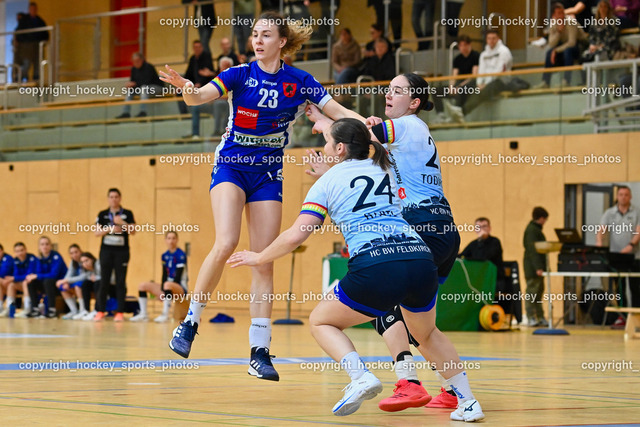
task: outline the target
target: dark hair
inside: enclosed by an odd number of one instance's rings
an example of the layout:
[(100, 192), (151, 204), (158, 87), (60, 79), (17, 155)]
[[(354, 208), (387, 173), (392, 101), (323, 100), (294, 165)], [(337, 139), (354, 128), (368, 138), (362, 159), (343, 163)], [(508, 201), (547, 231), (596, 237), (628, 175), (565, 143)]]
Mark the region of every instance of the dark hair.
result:
[(345, 32), (351, 36), (352, 36), (352, 32), (351, 32), (350, 28), (346, 27), (342, 29), (341, 28), (341, 32)]
[(563, 4), (559, 2), (555, 2), (552, 6), (551, 8), (552, 14), (558, 9), (566, 10)]
[(118, 194), (120, 197), (121, 195), (121, 193), (119, 189), (114, 187), (115, 188), (110, 188), (107, 193), (108, 196), (111, 192), (114, 192)]
[(458, 36), (457, 41), (459, 43), (464, 42), (470, 44), (471, 44), (471, 39), (468, 35), (464, 34), (462, 34)]
[(477, 222), (487, 222), (490, 226), (490, 220), (488, 218), (484, 217), (479, 217), (474, 221)]
[(0, 244), (0, 250), (4, 251), (4, 248), (2, 244)]
[(623, 189), (625, 189), (629, 191), (630, 193), (631, 191), (631, 190), (629, 186), (625, 185), (621, 185), (617, 186), (617, 188), (616, 193)]
[(68, 249), (71, 250), (69, 249), (75, 248), (79, 250), (80, 250), (80, 248), (78, 244), (74, 243), (70, 245)]
[(90, 259), (95, 267), (97, 261), (95, 257), (92, 253), (88, 252), (83, 252), (81, 255), (81, 257), (85, 257)]
[(197, 39), (193, 41), (192, 44), (196, 44), (197, 43), (202, 44), (202, 42), (198, 39)]
[(37, 7), (37, 4), (34, 2), (30, 2), (29, 5), (29, 7), (33, 6)]
[(178, 238), (178, 234), (177, 231), (173, 230), (170, 230), (165, 233), (165, 238), (168, 237), (169, 234), (175, 234), (176, 238)]
[(534, 221), (539, 219), (542, 218), (548, 218), (549, 215), (547, 211), (542, 207), (535, 207), (532, 213), (532, 217)]
[(347, 148), (347, 154), (345, 159), (350, 159), (363, 160), (369, 158), (370, 145), (373, 145), (375, 151), (372, 158), (374, 164), (380, 167), (385, 171), (389, 169), (391, 164), (386, 151), (381, 144), (372, 142), (370, 132), (366, 126), (359, 120), (352, 118), (343, 118), (334, 122), (330, 129), (330, 133), (333, 139), (335, 144), (344, 143)]
[[(43, 239), (48, 241), (51, 246), (52, 244), (52, 243), (51, 239), (47, 236), (41, 235), (38, 240), (38, 245), (40, 241), (43, 240)], [(44, 256), (42, 252), (40, 251), (39, 250), (40, 257), (42, 257)], [(53, 247), (52, 250), (53, 252)]]
[(489, 28), (491, 29), (486, 30), (485, 37), (489, 34), (496, 34), (499, 38), (500, 36), (498, 30), (494, 28)]
[(429, 100), (429, 84), (421, 77), (416, 74), (412, 73), (406, 73), (402, 74), (408, 81), (410, 87), (409, 94), (412, 99), (420, 99), (420, 104), (416, 109), (415, 114), (422, 110), (430, 111), (434, 108), (434, 104)]
[(19, 241), (20, 242), (16, 242), (13, 247), (15, 249), (17, 247), (21, 246), (26, 248), (26, 246), (23, 242)]
[(267, 20), (277, 27), (279, 36), (287, 39), (286, 43), (281, 50), (281, 57), (294, 54), (301, 48), (303, 44), (309, 40), (313, 31), (312, 27), (303, 25), (302, 21), (297, 21), (290, 18), (286, 18), (278, 12), (272, 11), (264, 11), (255, 22), (258, 22), (262, 20)]
[(379, 32), (384, 33), (384, 30), (382, 26), (376, 23), (374, 23), (371, 25), (371, 29), (372, 28)]

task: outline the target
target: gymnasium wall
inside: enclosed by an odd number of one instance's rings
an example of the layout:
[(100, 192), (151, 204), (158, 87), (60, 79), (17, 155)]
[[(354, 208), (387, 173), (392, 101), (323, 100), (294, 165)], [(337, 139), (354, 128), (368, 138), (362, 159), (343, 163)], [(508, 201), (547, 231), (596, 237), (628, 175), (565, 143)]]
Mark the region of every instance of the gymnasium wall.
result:
[[(132, 255), (128, 278), (129, 295), (134, 295), (139, 281), (160, 280), (160, 254), (165, 250), (161, 226), (173, 224), (193, 231), (180, 233), (181, 247), (188, 241), (191, 246), (189, 265), (190, 284), (193, 288), (200, 263), (211, 247), (215, 236), (208, 193), (211, 166), (205, 163), (194, 167), (193, 162), (175, 166), (161, 162), (159, 155), (154, 166), (150, 165), (151, 157), (135, 157), (6, 163), (0, 164), (0, 180), (3, 184), (4, 202), (0, 204), (0, 242), (10, 254), (15, 241), (25, 241), (30, 252), (37, 252), (37, 233), (20, 232), (20, 225), (71, 225), (61, 233), (46, 232), (67, 259), (67, 247), (74, 242), (98, 255), (99, 239), (86, 232), (75, 233), (78, 221), (85, 226), (94, 223), (97, 212), (107, 207), (106, 190), (117, 186), (123, 192), (123, 206), (133, 210), (137, 224), (147, 228), (131, 238)], [(612, 135), (584, 135), (518, 138), (519, 149), (511, 150), (507, 139), (438, 142), (446, 194), (452, 205), (456, 222), (461, 227), (471, 230), (475, 217), (482, 216), (490, 217), (494, 235), (502, 240), (505, 260), (516, 260), (522, 264), (522, 235), (534, 206), (542, 205), (551, 213), (545, 230), (548, 240), (554, 240), (553, 228), (563, 226), (564, 184), (627, 181), (640, 181), (640, 170), (632, 159), (640, 159), (640, 133), (623, 133)], [(297, 257), (293, 290), (300, 300), (303, 294), (321, 292), (321, 258), (332, 251), (332, 242), (342, 240), (341, 235), (313, 235), (307, 242), (308, 249)], [(304, 173), (305, 167), (285, 164), (283, 229), (293, 223), (304, 196), (314, 181)], [(507, 156), (521, 155), (538, 156), (538, 163), (546, 156), (575, 155), (579, 160), (585, 156), (620, 156), (621, 163), (602, 164), (537, 166), (507, 163), (500, 155)], [(247, 292), (250, 284), (250, 269), (242, 268), (225, 272), (218, 290), (228, 296), (237, 291)], [(291, 258), (287, 256), (275, 263), (276, 293), (284, 294), (288, 288)], [(482, 164), (453, 165), (445, 162), (453, 156), (485, 156)], [(308, 312), (313, 306), (313, 302), (293, 305), (294, 313)], [(249, 249), (245, 223), (238, 249)], [(461, 233), (463, 246), (476, 237), (472, 230)], [(291, 149), (286, 152), (298, 162), (304, 154), (302, 149)], [(221, 302), (220, 307), (239, 307), (247, 303)], [(284, 303), (277, 303), (275, 308), (284, 308)]]

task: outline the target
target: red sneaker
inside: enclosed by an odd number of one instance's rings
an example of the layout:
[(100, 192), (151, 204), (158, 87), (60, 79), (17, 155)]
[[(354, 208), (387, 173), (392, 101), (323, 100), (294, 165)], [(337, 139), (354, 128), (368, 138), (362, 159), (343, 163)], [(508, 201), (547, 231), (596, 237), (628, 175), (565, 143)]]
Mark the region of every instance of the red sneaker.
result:
[(115, 314), (114, 318), (114, 322), (122, 322), (124, 321), (124, 317), (123, 313), (119, 312)]
[(453, 396), (447, 392), (446, 392), (444, 388), (441, 388), (441, 393), (432, 399), (426, 406), (432, 408), (447, 408), (456, 409), (458, 404), (457, 397)]
[(392, 412), (401, 411), (410, 407), (421, 407), (428, 403), (432, 398), (422, 386), (411, 382), (405, 379), (400, 379), (395, 385), (394, 393), (391, 397), (381, 400), (378, 405), (381, 410)]
[(106, 313), (104, 312), (97, 312), (93, 319), (94, 322), (99, 322), (103, 321), (106, 316)]

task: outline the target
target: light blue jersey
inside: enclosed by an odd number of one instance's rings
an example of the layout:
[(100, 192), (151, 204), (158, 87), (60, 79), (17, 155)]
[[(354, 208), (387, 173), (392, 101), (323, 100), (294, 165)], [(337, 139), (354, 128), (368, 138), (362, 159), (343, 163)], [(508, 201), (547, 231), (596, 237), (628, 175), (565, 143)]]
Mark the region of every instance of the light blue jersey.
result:
[(447, 220), (452, 220), (451, 210), (443, 192), (442, 179), (439, 157), (435, 143), (426, 124), (414, 114), (386, 121), (371, 128), (380, 142), (384, 143), (386, 147), (393, 165), (393, 171), (398, 188), (398, 195), (405, 210), (424, 208), (430, 220), (440, 219)]
[[(351, 258), (368, 251), (375, 254), (376, 249), (384, 244), (385, 250), (377, 251), (381, 262), (391, 259), (387, 255), (401, 255), (413, 253), (424, 258), (429, 251), (417, 234), (402, 217), (402, 212), (394, 182), (389, 173), (376, 166), (370, 158), (363, 160), (346, 160), (334, 166), (317, 181), (308, 192), (300, 213), (312, 215), (324, 220), (328, 214), (343, 234), (349, 250)], [(391, 240), (394, 249), (387, 248)]]

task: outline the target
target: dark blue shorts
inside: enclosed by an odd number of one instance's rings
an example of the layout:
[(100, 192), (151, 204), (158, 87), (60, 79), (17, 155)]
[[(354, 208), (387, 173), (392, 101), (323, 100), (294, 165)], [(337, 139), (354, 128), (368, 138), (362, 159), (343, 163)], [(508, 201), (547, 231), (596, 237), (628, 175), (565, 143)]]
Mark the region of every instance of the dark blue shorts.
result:
[(249, 172), (236, 170), (226, 165), (218, 165), (213, 168), (211, 176), (210, 190), (217, 185), (224, 182), (229, 182), (234, 184), (243, 190), (246, 196), (246, 203), (262, 201), (275, 201), (282, 202), (283, 184), (282, 169), (276, 169), (270, 172)]
[(431, 310), (435, 305), (438, 287), (437, 276), (437, 268), (431, 259), (421, 259), (401, 260), (378, 263), (355, 271), (349, 270), (347, 274), (336, 287), (334, 291), (337, 297), (342, 303), (359, 312), (371, 317), (377, 317), (381, 316), (398, 305), (412, 312), (426, 312)]

